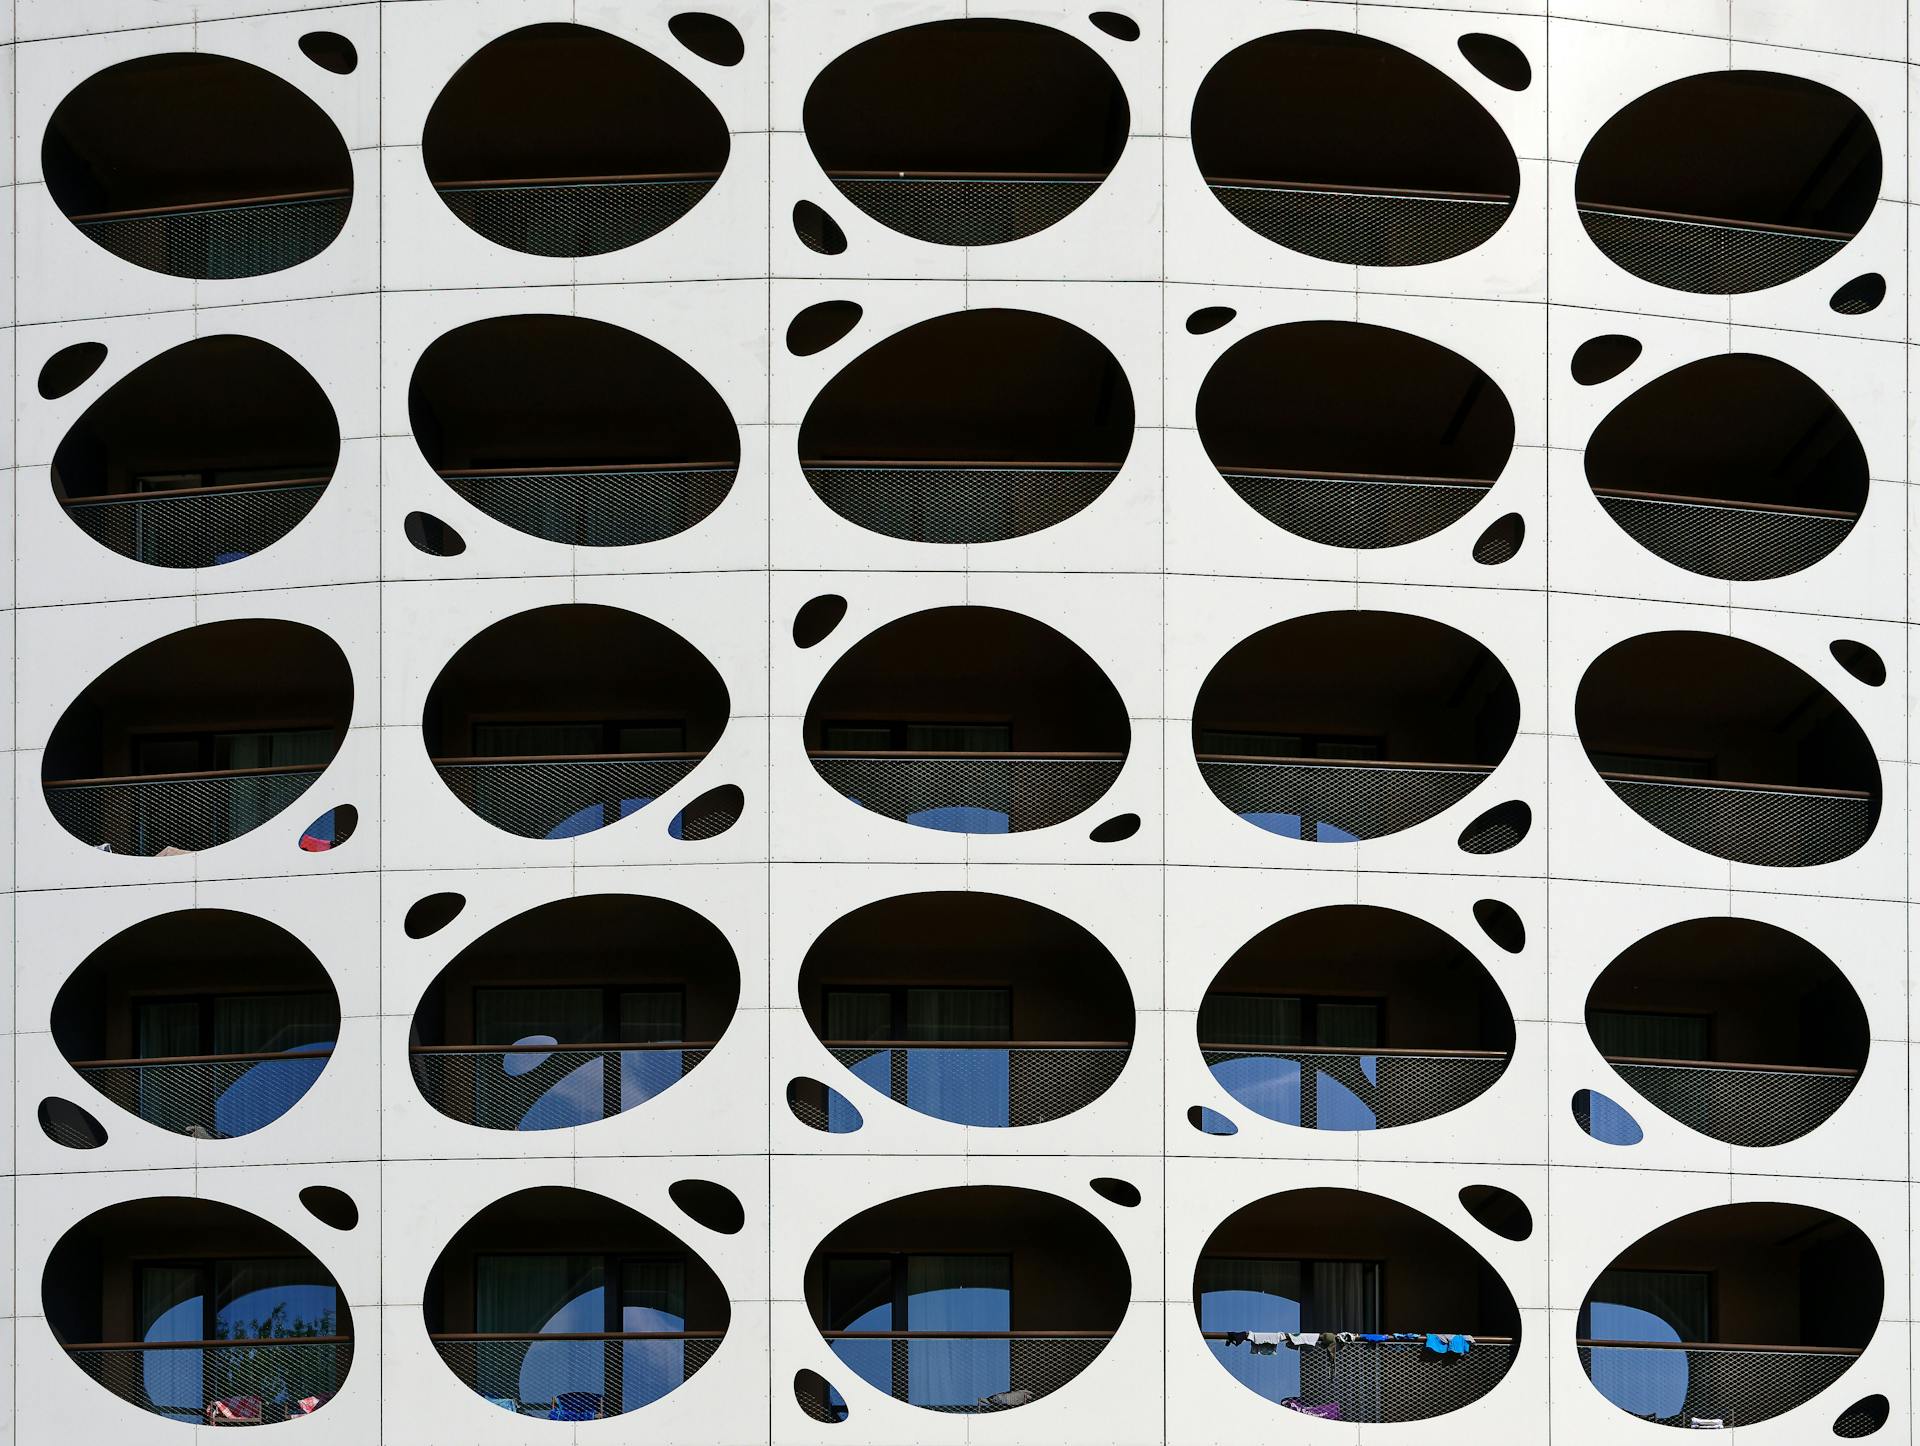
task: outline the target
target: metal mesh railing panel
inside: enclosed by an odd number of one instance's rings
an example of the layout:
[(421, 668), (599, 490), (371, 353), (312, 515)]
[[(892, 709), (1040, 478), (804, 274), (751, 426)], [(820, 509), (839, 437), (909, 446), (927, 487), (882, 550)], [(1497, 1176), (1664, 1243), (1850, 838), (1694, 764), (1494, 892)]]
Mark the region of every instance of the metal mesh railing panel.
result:
[(1004, 1048), (947, 1047), (931, 1044), (892, 1047), (832, 1046), (829, 1052), (854, 1075), (896, 1102), (939, 1119), (970, 1126), (1011, 1127), (1048, 1122), (1070, 1114), (1093, 1102), (1116, 1081), (1131, 1051), (1119, 1046), (1023, 1046), (1011, 1043)]
[(1778, 285), (1812, 270), (1844, 247), (1846, 239), (1759, 228), (1583, 208), (1578, 213), (1589, 237), (1603, 254), (1634, 276), (1671, 289), (1702, 294), (1741, 294)]
[(78, 1067), (77, 1072), (103, 1096), (130, 1113), (177, 1134), (210, 1139), (235, 1138), (263, 1128), (291, 1109), (318, 1080), (328, 1060), (327, 1052), (318, 1050), (275, 1058), (171, 1063), (119, 1062)]
[(512, 761), (469, 763), (436, 763), (436, 769), (458, 800), (489, 824), (522, 837), (547, 839), (573, 837), (614, 823), (666, 792), (694, 769), (697, 758), (561, 761)]
[(193, 1346), (73, 1347), (67, 1353), (96, 1383), (131, 1405), (182, 1423), (223, 1426), (269, 1424), (306, 1416), (324, 1407), (345, 1381), (354, 1356), (352, 1342), (321, 1342), (276, 1338)]
[(1709, 783), (1678, 781), (1671, 783), (1609, 778), (1605, 780), (1618, 797), (1650, 824), (1691, 847), (1735, 862), (1782, 867), (1812, 866), (1844, 858), (1864, 845), (1873, 828), (1871, 799), (1850, 796), (1722, 787)]
[(1601, 506), (1630, 537), (1658, 557), (1693, 572), (1720, 579), (1743, 581), (1768, 580), (1798, 572), (1825, 557), (1851, 532), (1858, 518), (1771, 511), (1738, 506), (1599, 495)]
[(66, 831), (95, 848), (105, 845), (112, 853), (151, 857), (169, 847), (193, 852), (225, 843), (262, 825), (299, 798), (320, 777), (321, 769), (266, 774), (50, 785), (43, 789), (50, 812)]
[(697, 525), (718, 507), (732, 488), (736, 467), (671, 469), (618, 469), (445, 477), (448, 486), (471, 505), (517, 531), (558, 543), (590, 547), (628, 546), (666, 539)]
[(1112, 1337), (1105, 1335), (959, 1337), (917, 1332), (903, 1339), (830, 1339), (835, 1355), (866, 1383), (889, 1396), (929, 1410), (953, 1414), (986, 1414), (1026, 1405), (1064, 1387), (1097, 1358)]
[(1629, 1414), (1665, 1425), (1689, 1428), (1696, 1422), (1718, 1421), (1730, 1429), (1756, 1424), (1801, 1406), (1832, 1384), (1857, 1360), (1857, 1352), (1799, 1352), (1707, 1347), (1674, 1348), (1592, 1344), (1578, 1347), (1581, 1363), (1599, 1393)]
[(1225, 471), (1223, 477), (1238, 496), (1268, 521), (1305, 540), (1343, 548), (1384, 548), (1407, 544), (1435, 534), (1468, 513), (1488, 493), (1488, 484), (1389, 481), (1349, 478), (1273, 476)]
[(1360, 840), (1384, 836), (1426, 821), (1465, 797), (1485, 778), (1490, 769), (1436, 769), (1305, 762), (1200, 761), (1200, 770), (1213, 794), (1230, 810), (1270, 831), (1311, 841), (1346, 841), (1341, 834)]
[(349, 196), (237, 204), (231, 206), (77, 221), (78, 228), (108, 251), (129, 262), (163, 274), (196, 279), (238, 279), (275, 272), (306, 261), (324, 250), (343, 229), (350, 206)]
[(911, 541), (951, 544), (987, 543), (1029, 535), (1069, 519), (1100, 497), (1119, 469), (928, 466), (854, 466), (811, 464), (804, 466), (805, 478), (823, 502), (846, 520), (881, 535)]
[(1056, 759), (1017, 757), (813, 757), (814, 768), (830, 787), (863, 807), (897, 820), (946, 831), (978, 833), (1022, 832), (1047, 827), (1070, 819), (1093, 805), (1115, 783), (1124, 761), (1120, 758)]
[(1256, 1113), (1282, 1123), (1321, 1129), (1383, 1129), (1424, 1121), (1465, 1106), (1495, 1084), (1507, 1066), (1507, 1057), (1381, 1054), (1360, 1050), (1338, 1053), (1251, 1047), (1203, 1050), (1203, 1060), (1228, 1093)]
[(1308, 1408), (1337, 1408), (1339, 1421), (1366, 1424), (1403, 1423), (1439, 1417), (1475, 1402), (1497, 1386), (1511, 1367), (1515, 1347), (1508, 1343), (1476, 1342), (1465, 1355), (1436, 1355), (1411, 1342), (1359, 1343), (1338, 1348), (1281, 1349), (1270, 1355), (1251, 1356), (1247, 1347), (1209, 1338), (1211, 1352), (1236, 1379), (1270, 1401)]
[(1210, 189), (1234, 217), (1263, 237), (1309, 256), (1343, 264), (1397, 266), (1428, 264), (1456, 257), (1483, 244), (1499, 230), (1513, 209), (1512, 201), (1340, 191), (1250, 184), (1210, 183)]
[(913, 239), (957, 246), (993, 245), (1021, 239), (1057, 223), (1079, 207), (1101, 183), (1094, 179), (831, 176), (839, 192), (869, 217)]
[(1858, 1075), (1726, 1068), (1707, 1064), (1658, 1064), (1611, 1062), (1617, 1073), (1651, 1103), (1682, 1124), (1725, 1143), (1753, 1147), (1771, 1147), (1800, 1138), (1827, 1120), (1849, 1096), (1858, 1081)]
[(244, 558), (283, 538), (309, 513), (324, 491), (326, 483), (300, 483), (279, 487), (174, 495), (162, 490), (140, 497), (100, 501), (76, 500), (66, 505), (68, 516), (91, 538), (123, 556), (150, 565), (172, 568), (209, 567)]
[(692, 1072), (710, 1051), (703, 1047), (652, 1047), (627, 1050), (562, 1048), (549, 1051), (436, 1050), (411, 1054), (412, 1075), (422, 1095), (437, 1111), (463, 1123), (496, 1130), (532, 1130), (569, 1127), (612, 1117), (652, 1099)]
[(567, 1421), (603, 1419), (634, 1411), (659, 1400), (691, 1378), (716, 1352), (722, 1340), (709, 1336), (634, 1339), (616, 1336), (562, 1339), (525, 1338), (470, 1340), (434, 1338), (434, 1347), (445, 1364), (466, 1387), (501, 1408), (536, 1419)]
[(658, 234), (690, 211), (712, 189), (717, 177), (648, 180), (556, 182), (440, 187), (438, 193), (459, 219), (489, 241), (525, 253), (553, 257), (588, 257), (623, 249)]

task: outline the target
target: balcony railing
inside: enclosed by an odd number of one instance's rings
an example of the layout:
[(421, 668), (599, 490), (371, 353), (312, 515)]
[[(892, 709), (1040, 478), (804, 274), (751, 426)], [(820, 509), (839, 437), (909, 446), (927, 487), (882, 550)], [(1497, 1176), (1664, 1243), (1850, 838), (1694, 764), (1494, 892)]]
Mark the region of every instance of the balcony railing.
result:
[(279, 481), (233, 483), (91, 496), (62, 500), (68, 515), (91, 538), (123, 556), (150, 565), (172, 568), (209, 567), (243, 559), (260, 551), (289, 533), (312, 509), (327, 486), (326, 478), (309, 477)]
[(826, 1041), (830, 1053), (855, 1076), (894, 1101), (922, 1113), (957, 1124), (987, 1127), (1010, 1127), (1042, 1123), (1066, 1116), (1093, 1102), (1113, 1084), (1124, 1067), (1132, 1047), (1127, 1042), (947, 1042), (907, 1044), (883, 1041)]
[(1606, 1056), (1607, 1062), (1643, 1097), (1684, 1125), (1722, 1142), (1749, 1147), (1769, 1147), (1799, 1139), (1826, 1121), (1852, 1093), (1861, 1073), (1857, 1069)]
[(1581, 1363), (1600, 1394), (1629, 1414), (1664, 1425), (1685, 1428), (1714, 1421), (1731, 1430), (1765, 1421), (1802, 1405), (1834, 1383), (1862, 1353), (1854, 1348), (1678, 1342), (1615, 1342), (1583, 1339), (1577, 1342)]
[[(68, 1356), (96, 1382), (128, 1404), (188, 1424), (222, 1426), (270, 1424), (309, 1415), (323, 1407), (344, 1384), (354, 1355), (351, 1336), (164, 1342), (117, 1342), (68, 1345)], [(75, 1401), (72, 1419), (85, 1420), (86, 1409)]]
[(1824, 558), (1848, 535), (1858, 521), (1858, 512), (1753, 503), (1595, 487), (1595, 495), (1609, 515), (1636, 542), (1668, 562), (1706, 576), (1735, 581), (1771, 580), (1797, 572)]
[(1462, 799), (1493, 771), (1490, 765), (1419, 762), (1353, 761), (1199, 754), (1200, 772), (1215, 796), (1234, 813), (1268, 831), (1287, 837), (1320, 842), (1350, 842), (1380, 837), (1426, 821)]
[(1244, 1106), (1269, 1119), (1306, 1128), (1341, 1130), (1383, 1129), (1424, 1121), (1465, 1106), (1497, 1082), (1510, 1060), (1506, 1052), (1474, 1049), (1345, 1048), (1322, 1046), (1250, 1046), (1202, 1043), (1202, 1058), (1220, 1085)]
[(1266, 520), (1303, 539), (1334, 547), (1374, 549), (1404, 545), (1432, 535), (1466, 515), (1494, 485), (1489, 481), (1451, 478), (1322, 473), (1293, 469), (1254, 468), (1223, 465), (1221, 473), (1234, 492)]
[(325, 1043), (302, 1050), (74, 1062), (72, 1067), (100, 1094), (134, 1115), (175, 1133), (203, 1139), (231, 1139), (264, 1128), (290, 1110), (319, 1079), (333, 1046)]
[(802, 461), (802, 469), (815, 494), (838, 515), (875, 533), (902, 540), (947, 544), (989, 543), (1029, 535), (1071, 518), (1100, 496), (1118, 473), (1117, 465), (1084, 463), (849, 460), (829, 462)]
[(1843, 248), (1852, 237), (1849, 233), (1597, 204), (1581, 204), (1578, 209), (1583, 226), (1598, 249), (1620, 267), (1639, 278), (1674, 290), (1710, 294), (1744, 293), (1775, 286), (1810, 271)]
[(1396, 266), (1428, 264), (1456, 257), (1483, 244), (1499, 230), (1514, 207), (1514, 197), (1495, 194), (1331, 185), (1252, 179), (1208, 177), (1205, 183), (1233, 216), (1258, 234), (1300, 253), (1341, 264)]
[(838, 191), (864, 213), (913, 239), (958, 246), (992, 245), (1023, 239), (1062, 220), (1090, 197), (1106, 177), (1095, 173), (990, 173), (874, 171), (832, 171), (827, 175)]
[(1112, 1332), (1040, 1331), (873, 1332), (825, 1331), (824, 1335), (835, 1355), (860, 1379), (894, 1399), (935, 1411), (960, 1414), (992, 1413), (1024, 1405), (1059, 1390), (1090, 1365), (1112, 1338)]
[(436, 190), (458, 218), (489, 241), (525, 253), (553, 257), (587, 257), (619, 250), (654, 236), (687, 214), (718, 182), (717, 171), (644, 175), (480, 180), (436, 184)]
[(809, 753), (816, 771), (831, 788), (867, 809), (897, 820), (938, 830), (967, 833), (1014, 833), (1047, 827), (1068, 820), (1095, 804), (1116, 781), (1126, 758), (1120, 754), (1092, 753), (1033, 754), (884, 752), (817, 750)]
[(582, 1421), (614, 1417), (652, 1404), (691, 1378), (717, 1352), (725, 1331), (508, 1334), (496, 1333), (443, 1333), (430, 1337), (442, 1360), (464, 1385), (495, 1405), (521, 1416), (557, 1421)]
[(1512, 1338), (1476, 1335), (1467, 1355), (1435, 1355), (1416, 1342), (1358, 1343), (1333, 1350), (1316, 1347), (1254, 1355), (1243, 1345), (1228, 1346), (1226, 1331), (1202, 1332), (1215, 1358), (1240, 1382), (1269, 1401), (1329, 1419), (1366, 1424), (1415, 1422), (1443, 1415), (1475, 1402), (1497, 1386), (1512, 1364), (1516, 1342)]
[(309, 765), (231, 770), (46, 781), (43, 789), (51, 813), (67, 832), (103, 852), (150, 857), (169, 849), (190, 852), (226, 843), (263, 824), (301, 797), (324, 770)]
[(584, 547), (621, 547), (663, 540), (695, 526), (719, 506), (731, 489), (738, 467), (718, 462), (690, 462), (443, 471), (439, 474), (456, 494), (485, 514), (521, 532), (553, 542)]
[(1601, 776), (1621, 800), (1649, 823), (1689, 846), (1734, 862), (1781, 867), (1805, 867), (1834, 861), (1851, 855), (1866, 842), (1874, 826), (1874, 799), (1865, 791), (1603, 772)]
[(668, 1044), (586, 1043), (557, 1046), (529, 1045), (491, 1046), (463, 1045), (413, 1046), (410, 1052), (412, 1075), (423, 1096), (439, 1112), (464, 1123), (497, 1130), (533, 1130), (570, 1127), (612, 1117), (648, 1101), (682, 1079), (709, 1055), (712, 1042)]
[(343, 189), (71, 216), (79, 229), (111, 253), (134, 264), (169, 275), (197, 279), (238, 279), (278, 271), (312, 258), (330, 245), (344, 226), (351, 203), (351, 193)]
[[(491, 825), (522, 837), (541, 839), (572, 838), (609, 825), (637, 811), (684, 779), (705, 755), (697, 753), (458, 758), (434, 759), (435, 768), (459, 801)], [(690, 820), (678, 832), (686, 838), (705, 837), (710, 821)]]

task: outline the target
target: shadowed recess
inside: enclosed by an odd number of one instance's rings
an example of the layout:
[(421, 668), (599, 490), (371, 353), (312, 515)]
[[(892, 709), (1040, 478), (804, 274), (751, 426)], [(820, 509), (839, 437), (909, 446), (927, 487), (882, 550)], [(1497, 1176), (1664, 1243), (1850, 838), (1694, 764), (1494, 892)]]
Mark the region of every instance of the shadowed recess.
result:
[(1885, 683), (1888, 673), (1884, 659), (1871, 646), (1857, 640), (1839, 639), (1829, 645), (1830, 654), (1851, 675), (1866, 686), (1879, 687)]
[(46, 360), (38, 376), (37, 386), (40, 396), (49, 400), (64, 396), (86, 382), (99, 368), (109, 352), (103, 343), (89, 341), (75, 343), (59, 350)]
[(1470, 854), (1484, 855), (1508, 851), (1524, 841), (1530, 831), (1533, 811), (1524, 801), (1510, 800), (1497, 805), (1479, 816), (1463, 830), (1458, 840), (1458, 847)]
[(1508, 513), (1490, 524), (1475, 543), (1472, 553), (1475, 562), (1484, 565), (1497, 565), (1507, 561), (1519, 553), (1527, 531), (1524, 520), (1519, 513)]
[(467, 901), (464, 895), (456, 892), (442, 892), (422, 897), (410, 906), (404, 918), (403, 928), (408, 938), (418, 940), (429, 936), (450, 924), (465, 909)]
[(1472, 908), (1475, 920), (1494, 943), (1508, 953), (1519, 953), (1526, 945), (1525, 925), (1517, 911), (1504, 901), (1489, 898), (1477, 901)]
[(1642, 353), (1643, 345), (1637, 338), (1620, 334), (1607, 334), (1588, 339), (1575, 350), (1570, 365), (1571, 375), (1578, 385), (1587, 386), (1603, 383), (1622, 373), (1635, 362)]
[(332, 1186), (316, 1185), (303, 1188), (299, 1194), (300, 1203), (317, 1219), (331, 1228), (340, 1231), (350, 1231), (359, 1224), (360, 1213), (356, 1202), (344, 1191)]
[(332, 31), (315, 31), (302, 36), (298, 43), (303, 54), (315, 64), (332, 73), (342, 75), (351, 74), (358, 66), (358, 52), (352, 41), (345, 36)]
[(458, 531), (436, 516), (422, 511), (412, 511), (405, 518), (403, 531), (407, 541), (419, 551), (429, 556), (442, 557), (458, 556), (466, 551), (466, 543)]
[(803, 649), (813, 647), (828, 637), (844, 618), (848, 608), (847, 600), (838, 594), (823, 594), (808, 600), (796, 613), (792, 626), (792, 637), (796, 646)]
[(670, 33), (685, 47), (700, 58), (720, 67), (730, 67), (739, 64), (745, 55), (745, 41), (738, 29), (729, 21), (719, 16), (703, 12), (685, 12), (672, 17), (668, 23)]
[(1484, 33), (1469, 33), (1458, 40), (1459, 53), (1478, 71), (1496, 84), (1510, 91), (1522, 91), (1528, 88), (1532, 79), (1532, 66), (1524, 53), (1512, 42), (1504, 38)]
[(1529, 1239), (1533, 1228), (1532, 1214), (1523, 1200), (1508, 1190), (1491, 1185), (1469, 1185), (1459, 1191), (1460, 1203), (1478, 1223), (1503, 1238), (1517, 1242)]
[(837, 255), (846, 251), (848, 243), (844, 231), (828, 212), (813, 201), (803, 199), (795, 203), (792, 215), (792, 223), (797, 236), (811, 251), (826, 255)]
[(737, 1234), (745, 1225), (745, 1210), (738, 1196), (729, 1188), (712, 1181), (689, 1179), (675, 1182), (669, 1186), (669, 1195), (675, 1205), (697, 1223), (719, 1234)]
[(845, 300), (831, 300), (811, 305), (795, 315), (789, 323), (786, 333), (786, 346), (794, 356), (810, 356), (825, 350), (844, 338), (858, 323), (864, 311), (858, 303)]
[(99, 1148), (107, 1143), (107, 1132), (94, 1116), (78, 1104), (57, 1096), (48, 1096), (41, 1101), (37, 1113), (39, 1126), (48, 1139), (66, 1148), (84, 1150)]
[(1845, 315), (1859, 315), (1874, 311), (1885, 298), (1887, 287), (1885, 277), (1878, 273), (1865, 273), (1843, 284), (1830, 299), (1830, 307), (1834, 312)]

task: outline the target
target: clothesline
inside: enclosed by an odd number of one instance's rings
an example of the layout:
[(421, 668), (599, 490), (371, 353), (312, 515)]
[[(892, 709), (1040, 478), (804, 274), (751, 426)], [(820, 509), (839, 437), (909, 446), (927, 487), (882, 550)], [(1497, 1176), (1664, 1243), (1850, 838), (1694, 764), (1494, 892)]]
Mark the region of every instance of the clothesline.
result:
[(1332, 1352), (1346, 1346), (1399, 1344), (1421, 1345), (1428, 1353), (1439, 1356), (1465, 1356), (1475, 1342), (1475, 1337), (1462, 1333), (1425, 1333), (1411, 1332), (1389, 1333), (1228, 1331), (1223, 1342), (1230, 1347), (1246, 1345), (1253, 1355), (1273, 1355), (1283, 1345), (1290, 1349), (1324, 1349)]

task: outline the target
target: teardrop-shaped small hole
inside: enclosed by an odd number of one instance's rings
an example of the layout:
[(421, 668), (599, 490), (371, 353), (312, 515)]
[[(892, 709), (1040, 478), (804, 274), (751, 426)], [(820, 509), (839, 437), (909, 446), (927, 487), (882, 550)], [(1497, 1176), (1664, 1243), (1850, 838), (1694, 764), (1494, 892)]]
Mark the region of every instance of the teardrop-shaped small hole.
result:
[(732, 1190), (716, 1182), (698, 1179), (685, 1179), (669, 1185), (669, 1195), (675, 1205), (698, 1224), (717, 1233), (730, 1235), (739, 1233), (745, 1223), (745, 1209), (739, 1198)]
[(403, 525), (404, 534), (409, 543), (422, 553), (437, 557), (454, 557), (464, 552), (466, 545), (460, 534), (451, 526), (439, 518), (424, 512), (416, 511), (408, 514)]
[(429, 936), (450, 924), (464, 909), (467, 901), (464, 895), (456, 892), (441, 892), (422, 897), (410, 906), (404, 918), (403, 929), (409, 938), (418, 940)]
[(791, 354), (802, 357), (816, 354), (830, 347), (846, 336), (858, 324), (864, 309), (856, 302), (845, 300), (831, 300), (810, 305), (793, 317), (786, 332), (786, 345)]
[(1533, 1227), (1532, 1215), (1524, 1201), (1508, 1190), (1491, 1185), (1471, 1185), (1460, 1189), (1459, 1196), (1461, 1204), (1476, 1221), (1495, 1234), (1515, 1242), (1524, 1241), (1530, 1237)]
[(847, 599), (837, 594), (823, 594), (808, 600), (796, 613), (792, 627), (792, 637), (796, 646), (803, 649), (811, 648), (826, 638), (844, 618), (848, 609)]
[(729, 67), (739, 64), (745, 53), (745, 41), (740, 31), (730, 22), (719, 16), (703, 12), (685, 12), (671, 18), (668, 23), (669, 32), (686, 48), (700, 58), (718, 66)]
[(38, 1122), (44, 1134), (57, 1145), (76, 1150), (92, 1150), (104, 1145), (108, 1138), (106, 1130), (93, 1115), (78, 1104), (61, 1097), (50, 1096), (43, 1099), (38, 1108)]
[(1104, 1199), (1125, 1208), (1134, 1208), (1141, 1204), (1143, 1198), (1140, 1189), (1127, 1181), (1113, 1177), (1098, 1177), (1090, 1181), (1090, 1188)]
[(1483, 565), (1497, 565), (1508, 561), (1520, 551), (1525, 535), (1525, 521), (1519, 513), (1508, 513), (1490, 524), (1475, 543), (1472, 552), (1473, 561)]
[(1091, 14), (1088, 19), (1097, 28), (1116, 39), (1128, 42), (1139, 40), (1141, 32), (1139, 24), (1128, 16), (1113, 11), (1099, 11)]
[(298, 43), (300, 50), (315, 64), (332, 73), (343, 75), (350, 74), (357, 68), (358, 60), (357, 50), (352, 41), (345, 36), (332, 31), (315, 31), (302, 36)]
[(1090, 841), (1103, 844), (1118, 842), (1133, 837), (1141, 828), (1141, 817), (1135, 813), (1125, 813), (1109, 819), (1096, 826), (1090, 833)]
[(351, 838), (357, 827), (358, 819), (357, 809), (351, 805), (339, 805), (318, 816), (300, 835), (298, 845), (302, 851), (312, 853), (327, 852), (342, 846)]
[(1475, 920), (1494, 943), (1506, 952), (1517, 954), (1526, 946), (1526, 931), (1524, 923), (1516, 910), (1504, 901), (1488, 898), (1477, 901), (1472, 907)]
[(1462, 36), (1458, 42), (1459, 51), (1471, 65), (1489, 80), (1506, 89), (1518, 92), (1528, 89), (1533, 74), (1531, 65), (1525, 54), (1509, 40), (1486, 33), (1471, 33)]
[(1863, 1398), (1842, 1411), (1834, 1422), (1833, 1431), (1836, 1436), (1845, 1439), (1860, 1439), (1874, 1434), (1888, 1422), (1891, 1408), (1888, 1397), (1882, 1394), (1874, 1394)]
[(803, 1412), (815, 1421), (825, 1424), (838, 1424), (849, 1418), (850, 1410), (840, 1393), (815, 1371), (802, 1368), (794, 1376), (793, 1387), (797, 1404)]
[(1830, 651), (1835, 660), (1850, 674), (1867, 687), (1880, 687), (1886, 682), (1887, 668), (1882, 656), (1869, 645), (1856, 640), (1840, 639), (1830, 643)]
[(1830, 300), (1831, 310), (1844, 315), (1859, 315), (1874, 311), (1886, 297), (1887, 285), (1884, 276), (1878, 273), (1866, 273), (1847, 282), (1837, 289)]
[(37, 385), (39, 393), (44, 399), (55, 399), (71, 392), (90, 378), (106, 359), (109, 350), (103, 343), (88, 341), (73, 344), (59, 350), (46, 360), (39, 373)]
[(1630, 1113), (1606, 1095), (1594, 1090), (1581, 1089), (1572, 1096), (1572, 1110), (1576, 1123), (1582, 1131), (1600, 1143), (1616, 1146), (1630, 1146), (1638, 1144), (1644, 1137), (1644, 1132)]
[(1459, 847), (1470, 854), (1487, 855), (1510, 850), (1524, 840), (1530, 830), (1532, 818), (1530, 807), (1523, 801), (1511, 800), (1498, 805), (1479, 816), (1463, 830), (1459, 838)]
[(1197, 336), (1218, 330), (1233, 321), (1237, 314), (1236, 308), (1221, 306), (1200, 308), (1190, 314), (1185, 323), (1188, 332)]
[(729, 830), (740, 818), (744, 810), (744, 793), (737, 785), (727, 784), (710, 789), (685, 806), (669, 823), (669, 835), (676, 839), (692, 842), (715, 838)]
[(829, 1133), (851, 1133), (861, 1128), (863, 1120), (859, 1111), (844, 1095), (818, 1080), (802, 1076), (791, 1079), (786, 1094), (788, 1108), (802, 1124), (814, 1130)]
[(813, 201), (803, 199), (795, 204), (792, 215), (793, 226), (798, 237), (810, 250), (823, 255), (839, 255), (847, 249), (847, 238), (838, 223), (821, 207)]
[(1223, 1137), (1237, 1134), (1237, 1125), (1225, 1115), (1210, 1108), (1196, 1105), (1190, 1108), (1187, 1114), (1188, 1123), (1199, 1132)]
[(315, 1218), (331, 1228), (340, 1231), (353, 1230), (359, 1222), (360, 1214), (357, 1204), (346, 1192), (331, 1186), (316, 1185), (303, 1188), (299, 1193), (299, 1201)]
[(1576, 383), (1585, 386), (1597, 385), (1618, 376), (1637, 360), (1643, 349), (1642, 343), (1634, 337), (1621, 334), (1606, 334), (1585, 340), (1574, 352), (1570, 366), (1571, 374)]

